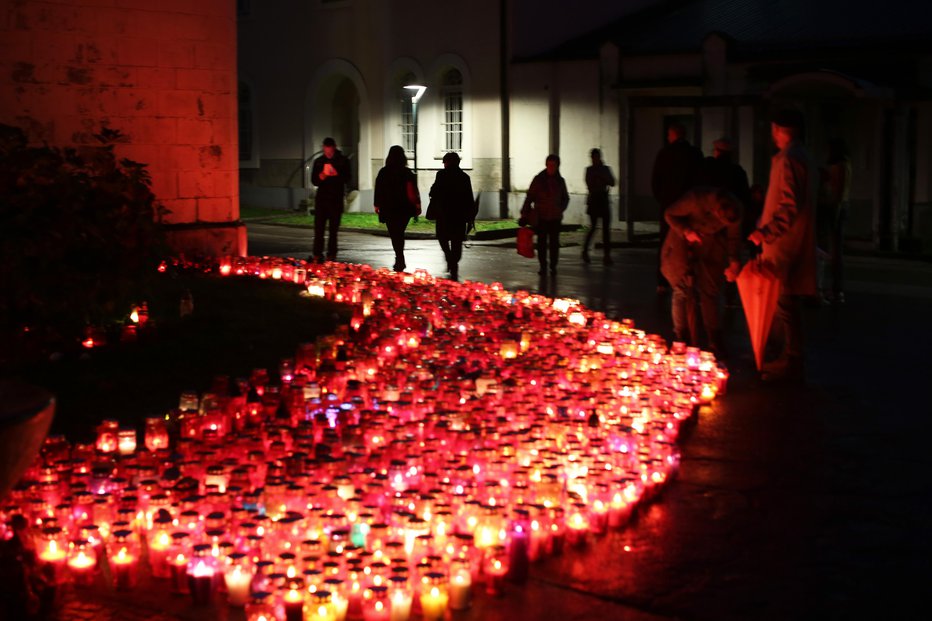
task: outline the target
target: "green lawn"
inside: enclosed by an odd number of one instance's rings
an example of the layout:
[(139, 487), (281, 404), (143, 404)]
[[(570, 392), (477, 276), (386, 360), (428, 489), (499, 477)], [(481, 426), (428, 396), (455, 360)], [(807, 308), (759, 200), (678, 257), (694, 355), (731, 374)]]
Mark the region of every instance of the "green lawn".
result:
[[(247, 377), (254, 368), (265, 368), (274, 376), (282, 359), (293, 357), (299, 343), (312, 342), (350, 320), (346, 308), (320, 299), (299, 296), (300, 287), (250, 278), (224, 278), (194, 274), (162, 275), (147, 301), (155, 329), (132, 344), (115, 343), (79, 355), (70, 352), (61, 361), (45, 363), (22, 373), (31, 382), (48, 388), (56, 395), (57, 409), (51, 433), (64, 433), (72, 440), (90, 440), (95, 426), (108, 417), (142, 430), (145, 417), (162, 415), (177, 406), (182, 390), (209, 391), (214, 376)], [(179, 301), (185, 290), (192, 292), (194, 313), (182, 320), (179, 316)]]
[[(313, 227), (313, 216), (308, 216), (302, 211), (287, 211), (251, 206), (242, 206), (241, 211), (241, 218), (245, 220), (255, 219), (287, 225)], [(343, 214), (341, 221), (341, 228), (354, 229), (379, 230), (384, 229), (384, 224), (379, 223), (376, 213), (362, 213), (355, 212)], [(476, 225), (477, 231), (486, 231), (510, 229), (518, 228), (515, 220), (477, 220)], [(433, 232), (436, 224), (421, 217), (409, 224), (408, 230), (414, 232)]]

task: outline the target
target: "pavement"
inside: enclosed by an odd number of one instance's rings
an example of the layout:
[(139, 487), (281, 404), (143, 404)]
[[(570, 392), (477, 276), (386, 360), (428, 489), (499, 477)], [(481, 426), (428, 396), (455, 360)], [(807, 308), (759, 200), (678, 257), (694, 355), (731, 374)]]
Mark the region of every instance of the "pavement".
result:
[[(932, 342), (932, 264), (901, 259), (858, 256), (848, 258), (846, 304), (810, 307), (805, 310), (807, 371), (805, 385), (762, 384), (754, 370), (741, 309), (724, 308), (731, 376), (728, 393), (701, 411), (683, 435), (681, 472), (654, 502), (642, 508), (624, 530), (591, 540), (585, 550), (573, 550), (533, 566), (528, 585), (510, 585), (504, 597), (478, 596), (472, 610), (454, 615), (453, 620), (521, 621), (538, 619), (658, 621), (662, 620), (905, 619), (928, 618), (925, 589), (932, 574), (929, 431)], [(462, 279), (501, 282), (505, 287), (575, 298), (613, 318), (631, 318), (639, 328), (670, 337), (669, 298), (655, 295), (656, 247), (613, 247), (614, 266), (581, 263), (579, 232), (566, 234), (556, 277), (538, 277), (536, 260), (518, 257), (510, 240), (470, 242), (459, 269)], [(61, 612), (62, 619), (242, 619), (223, 605), (193, 610), (185, 599), (161, 597), (157, 591), (143, 590), (130, 596), (94, 591), (69, 595)], [(249, 224), (249, 250), (252, 255), (307, 257), (311, 246), (311, 231), (263, 224)], [(339, 260), (390, 267), (394, 257), (387, 238), (358, 233), (342, 233)], [(405, 248), (409, 270), (420, 268), (443, 276), (443, 256), (435, 240), (411, 240)]]

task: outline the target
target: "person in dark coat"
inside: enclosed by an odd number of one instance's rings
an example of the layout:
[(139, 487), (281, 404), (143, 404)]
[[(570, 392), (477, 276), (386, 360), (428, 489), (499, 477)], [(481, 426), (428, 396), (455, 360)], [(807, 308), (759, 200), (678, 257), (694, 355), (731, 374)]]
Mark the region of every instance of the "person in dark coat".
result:
[(421, 203), (415, 174), (407, 167), (407, 160), (403, 147), (395, 145), (389, 149), (384, 166), (377, 175), (374, 191), (374, 207), (380, 222), (386, 224), (395, 254), (394, 271), (404, 271), (406, 265), (404, 256), (405, 230), (411, 218), (421, 214)]
[(802, 114), (794, 110), (783, 110), (774, 115), (771, 125), (772, 138), (779, 151), (772, 158), (769, 182), (759, 226), (747, 238), (761, 249), (761, 258), (777, 276), (781, 284), (781, 292), (777, 304), (775, 319), (782, 326), (784, 335), (783, 352), (776, 360), (764, 365), (763, 380), (787, 379), (800, 381), (804, 380), (802, 297), (815, 295), (817, 290), (816, 273), (815, 200), (818, 177), (813, 161), (801, 141), (803, 122)]
[(713, 141), (713, 154), (703, 160), (696, 177), (695, 186), (719, 188), (726, 190), (732, 194), (741, 202), (742, 208), (746, 209), (750, 199), (750, 189), (747, 173), (743, 168), (734, 158), (734, 146), (731, 140), (725, 137)]
[(350, 165), (348, 160), (337, 148), (333, 138), (326, 137), (322, 146), (323, 154), (314, 160), (311, 176), (311, 181), (317, 188), (315, 199), (315, 232), (313, 246), (313, 257), (315, 261), (322, 262), (324, 257), (324, 230), (329, 226), (329, 236), (327, 246), (327, 260), (336, 259), (338, 249), (337, 238), (341, 217), (344, 207), (344, 200), (347, 187), (350, 180)]
[(611, 216), (609, 202), (609, 188), (615, 186), (615, 179), (610, 168), (602, 162), (601, 151), (597, 148), (593, 148), (590, 153), (592, 165), (586, 168), (585, 179), (588, 191), (587, 200), (587, 213), (590, 219), (590, 228), (585, 238), (583, 247), (582, 258), (585, 263), (590, 263), (589, 246), (599, 221), (602, 223), (603, 249), (603, 264), (608, 265), (612, 264), (610, 253), (611, 244), (610, 237), (610, 224)]
[(732, 282), (740, 271), (739, 252), (741, 245), (741, 204), (733, 194), (721, 188), (699, 187), (691, 190), (667, 208), (664, 215), (670, 229), (661, 251), (661, 270), (673, 287), (671, 308), (676, 340), (698, 346), (698, 334), (692, 333), (690, 317), (697, 296), (710, 349), (719, 357), (724, 357), (725, 353), (719, 315), (719, 293), (726, 278)]
[(443, 158), (444, 169), (438, 171), (433, 185), (430, 190), (430, 205), (428, 209), (436, 222), (436, 234), (446, 260), (451, 280), (458, 280), (458, 264), (462, 255), (462, 248), (468, 229), (473, 226), (478, 211), (474, 200), (470, 176), (459, 168), (460, 158), (456, 152), (448, 152)]
[(543, 275), (547, 272), (549, 256), (550, 274), (555, 274), (559, 256), (559, 235), (563, 215), (569, 203), (569, 197), (565, 181), (559, 172), (560, 158), (555, 154), (549, 154), (545, 162), (545, 169), (536, 175), (530, 185), (521, 212), (520, 225), (528, 224), (533, 227), (537, 236), (537, 249), (540, 266), (539, 274)]
[[(727, 138), (723, 137), (713, 141), (713, 154), (703, 160), (696, 177), (695, 183), (696, 187), (707, 187), (718, 188), (728, 191), (741, 202), (742, 214), (742, 222), (741, 226), (742, 238), (746, 237), (756, 226), (756, 218), (760, 211), (751, 209), (751, 196), (747, 173), (740, 164), (734, 160), (734, 144)], [(730, 282), (725, 285), (726, 305), (730, 307), (738, 307), (738, 292), (735, 284)], [(750, 222), (746, 221), (750, 218), (755, 218)]]
[[(657, 153), (652, 172), (652, 192), (659, 205), (660, 243), (662, 249), (669, 228), (663, 212), (692, 187), (699, 167), (702, 161), (701, 151), (686, 141), (686, 127), (680, 123), (672, 123), (667, 129), (667, 144)], [(671, 286), (659, 268), (660, 253), (658, 253), (657, 294), (666, 293)]]

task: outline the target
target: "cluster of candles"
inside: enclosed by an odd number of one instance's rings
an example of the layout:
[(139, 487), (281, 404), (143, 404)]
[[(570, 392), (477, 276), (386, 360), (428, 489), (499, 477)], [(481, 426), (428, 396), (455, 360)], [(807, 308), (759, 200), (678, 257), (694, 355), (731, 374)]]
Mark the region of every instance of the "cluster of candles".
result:
[(132, 589), (143, 570), (176, 593), (189, 594), (195, 604), (206, 604), (222, 594), (232, 606), (244, 606), (250, 621), (442, 619), (448, 610), (468, 609), (474, 589), (500, 595), (507, 581), (523, 583), (531, 563), (623, 525), (636, 505), (649, 497), (675, 473), (680, 459), (675, 442), (682, 422), (723, 390), (728, 377), (710, 354), (656, 337), (582, 307), (577, 301), (507, 291), (499, 284), (441, 282), (424, 272), (401, 273), (348, 264), (311, 265), (292, 260), (248, 258), (220, 261), (219, 273), (275, 279), (301, 286), (305, 293), (348, 305), (352, 310), (349, 324), (311, 344), (304, 344), (272, 374), (262, 369), (235, 381), (219, 376), (208, 393), (186, 392), (169, 417), (148, 419), (140, 447), (136, 431), (104, 420), (93, 444), (72, 444), (59, 437), (50, 438), (3, 514), (22, 513), (39, 532), (39, 557), (57, 575), (83, 582), (106, 578), (118, 589)]

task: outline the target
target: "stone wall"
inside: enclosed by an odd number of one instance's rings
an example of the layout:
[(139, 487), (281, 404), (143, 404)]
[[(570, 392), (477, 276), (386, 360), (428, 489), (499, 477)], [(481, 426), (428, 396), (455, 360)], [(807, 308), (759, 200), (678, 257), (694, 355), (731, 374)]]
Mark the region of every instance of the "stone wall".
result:
[(170, 230), (183, 224), (188, 247), (193, 230), (205, 229), (203, 252), (219, 251), (214, 240), (220, 235), (223, 248), (245, 253), (244, 236), (239, 233), (236, 73), (236, 27), (235, 4), (232, 0), (161, 0), (155, 3), (144, 0), (5, 0), (0, 6), (0, 86), (5, 94), (0, 99), (0, 122), (24, 128), (32, 142), (63, 146), (94, 144), (94, 134), (103, 126), (122, 132), (127, 141), (117, 146), (117, 155), (147, 164), (157, 198), (170, 211), (164, 220)]

